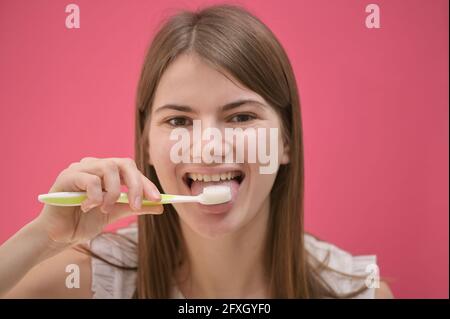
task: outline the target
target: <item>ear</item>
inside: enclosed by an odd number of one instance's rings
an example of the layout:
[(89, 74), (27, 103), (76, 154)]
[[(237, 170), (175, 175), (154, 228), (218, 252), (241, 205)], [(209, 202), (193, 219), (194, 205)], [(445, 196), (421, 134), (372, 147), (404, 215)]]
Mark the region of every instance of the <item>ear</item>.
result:
[(147, 159), (147, 164), (151, 166), (153, 166), (153, 162), (150, 154), (150, 145), (147, 141), (147, 147), (144, 148), (144, 150), (146, 153), (144, 157), (148, 158)]
[(145, 123), (141, 137), (143, 139), (143, 143), (144, 159), (148, 165), (153, 166), (150, 149), (150, 138), (149, 133), (150, 127), (148, 119), (145, 122)]
[(290, 161), (290, 149), (289, 145), (285, 140), (283, 143), (283, 148), (281, 157), (280, 162), (280, 164), (284, 165), (289, 163)]
[(148, 165), (153, 166), (153, 162), (151, 157), (150, 154), (150, 150), (148, 146), (147, 152), (147, 156), (148, 160), (147, 161)]

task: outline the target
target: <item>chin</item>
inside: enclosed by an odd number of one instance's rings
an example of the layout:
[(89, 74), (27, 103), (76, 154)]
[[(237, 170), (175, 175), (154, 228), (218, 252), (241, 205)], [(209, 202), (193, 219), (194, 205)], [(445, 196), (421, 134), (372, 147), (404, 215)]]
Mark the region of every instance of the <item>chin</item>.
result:
[[(182, 210), (178, 210), (181, 221), (188, 227), (198, 235), (207, 239), (213, 239), (222, 237), (237, 231), (240, 227), (242, 222), (242, 216), (238, 216), (238, 212), (234, 209), (225, 210), (220, 213), (212, 213), (209, 211), (204, 211), (186, 207)], [(188, 206), (193, 206), (196, 204), (182, 204)]]

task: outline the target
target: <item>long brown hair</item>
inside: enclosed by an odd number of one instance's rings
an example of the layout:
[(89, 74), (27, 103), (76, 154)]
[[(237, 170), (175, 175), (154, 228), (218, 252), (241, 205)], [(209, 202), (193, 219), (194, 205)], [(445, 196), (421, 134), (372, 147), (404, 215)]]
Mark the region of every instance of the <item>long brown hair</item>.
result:
[[(160, 78), (170, 63), (182, 53), (194, 53), (218, 69), (226, 71), (245, 86), (260, 95), (276, 110), (282, 122), (283, 134), (290, 147), (290, 163), (281, 166), (270, 194), (270, 213), (265, 252), (265, 269), (268, 276), (270, 296), (274, 298), (296, 298), (349, 297), (358, 295), (365, 287), (344, 296), (337, 293), (322, 279), (321, 272), (327, 267), (322, 263), (313, 263), (312, 258), (305, 249), (303, 213), (304, 195), (304, 169), (302, 127), (299, 96), (293, 71), (286, 53), (274, 35), (260, 20), (243, 8), (229, 5), (215, 5), (195, 12), (183, 11), (169, 18), (155, 35), (144, 61), (137, 92), (135, 134), (135, 159), (138, 167), (158, 188), (162, 189), (154, 169), (149, 163), (148, 154), (149, 143), (148, 138), (149, 122), (154, 95)], [(177, 213), (172, 205), (165, 205), (165, 214), (140, 216), (138, 222), (138, 269), (136, 298), (169, 298), (174, 284), (174, 274), (182, 259), (186, 257)]]

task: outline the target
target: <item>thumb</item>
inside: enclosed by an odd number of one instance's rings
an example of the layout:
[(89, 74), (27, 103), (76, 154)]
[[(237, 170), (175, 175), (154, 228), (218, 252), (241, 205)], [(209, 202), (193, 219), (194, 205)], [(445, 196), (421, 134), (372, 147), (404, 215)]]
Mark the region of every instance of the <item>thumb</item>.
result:
[(113, 222), (126, 217), (140, 215), (146, 215), (148, 214), (159, 215), (163, 213), (164, 209), (163, 205), (143, 206), (138, 210), (133, 210), (128, 204), (124, 203), (115, 203), (113, 208), (109, 214), (111, 214), (110, 221)]

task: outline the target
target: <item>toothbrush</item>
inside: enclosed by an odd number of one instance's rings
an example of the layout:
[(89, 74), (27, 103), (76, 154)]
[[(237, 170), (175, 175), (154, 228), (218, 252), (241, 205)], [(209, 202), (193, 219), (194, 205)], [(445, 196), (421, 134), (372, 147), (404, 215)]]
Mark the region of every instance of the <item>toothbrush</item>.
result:
[[(216, 186), (209, 186), (204, 188), (201, 194), (194, 196), (179, 195), (161, 194), (161, 201), (158, 202), (146, 200), (142, 200), (142, 206), (151, 206), (163, 204), (180, 203), (186, 203), (197, 202), (206, 205), (212, 205), (224, 203), (231, 200), (231, 191), (229, 186), (214, 185)], [(38, 196), (38, 200), (43, 203), (55, 206), (80, 206), (83, 201), (87, 198), (86, 192), (53, 192), (55, 193), (42, 194)], [(129, 203), (128, 198), (126, 193), (121, 193), (119, 199), (115, 202), (120, 203)]]

